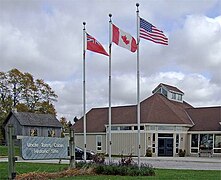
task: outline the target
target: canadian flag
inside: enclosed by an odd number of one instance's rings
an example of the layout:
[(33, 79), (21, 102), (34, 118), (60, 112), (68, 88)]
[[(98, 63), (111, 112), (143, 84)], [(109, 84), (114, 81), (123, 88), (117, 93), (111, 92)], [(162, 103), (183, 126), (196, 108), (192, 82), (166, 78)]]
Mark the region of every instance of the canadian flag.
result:
[(131, 35), (123, 31), (113, 24), (112, 25), (112, 42), (113, 42), (118, 45), (131, 51), (131, 52), (135, 52), (137, 50), (137, 46), (136, 41)]

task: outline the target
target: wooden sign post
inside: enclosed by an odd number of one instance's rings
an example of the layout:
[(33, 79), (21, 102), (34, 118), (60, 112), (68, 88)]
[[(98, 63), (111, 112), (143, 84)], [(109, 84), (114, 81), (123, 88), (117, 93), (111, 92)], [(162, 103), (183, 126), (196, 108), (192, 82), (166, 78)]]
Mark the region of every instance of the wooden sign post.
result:
[(14, 140), (15, 138), (14, 133), (14, 129), (12, 124), (9, 124), (8, 127), (8, 176), (9, 180), (11, 180), (15, 179), (16, 175), (15, 166), (15, 161), (16, 159), (14, 155)]

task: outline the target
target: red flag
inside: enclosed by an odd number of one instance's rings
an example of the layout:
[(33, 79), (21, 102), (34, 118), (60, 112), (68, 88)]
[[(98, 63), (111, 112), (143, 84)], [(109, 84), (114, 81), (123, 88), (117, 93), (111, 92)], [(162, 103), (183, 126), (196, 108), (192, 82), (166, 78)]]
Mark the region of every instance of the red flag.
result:
[(112, 42), (131, 51), (131, 52), (135, 52), (137, 50), (137, 46), (136, 41), (131, 35), (123, 31), (113, 24), (112, 25)]
[(86, 32), (87, 36), (87, 50), (88, 50), (98, 53), (108, 56), (109, 56), (108, 54), (100, 43), (93, 37), (87, 33)]

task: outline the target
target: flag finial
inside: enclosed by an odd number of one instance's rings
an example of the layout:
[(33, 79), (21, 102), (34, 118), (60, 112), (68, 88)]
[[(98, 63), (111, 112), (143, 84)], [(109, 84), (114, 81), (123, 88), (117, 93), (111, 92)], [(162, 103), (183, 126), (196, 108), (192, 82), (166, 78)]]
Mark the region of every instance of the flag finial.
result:
[(137, 8), (137, 12), (139, 12), (138, 6), (139, 8), (139, 3), (136, 3)]
[(108, 22), (112, 22), (111, 21), (112, 14), (109, 14), (110, 21)]
[(85, 31), (85, 28), (86, 22), (83, 22), (84, 29)]

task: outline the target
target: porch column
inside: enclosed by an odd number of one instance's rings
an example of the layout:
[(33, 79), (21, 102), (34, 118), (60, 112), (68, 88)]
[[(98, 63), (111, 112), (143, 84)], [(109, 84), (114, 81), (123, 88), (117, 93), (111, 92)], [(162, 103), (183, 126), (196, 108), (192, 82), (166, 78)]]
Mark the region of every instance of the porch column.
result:
[(173, 157), (177, 156), (176, 155), (176, 133), (173, 133)]
[(157, 158), (158, 156), (158, 134), (159, 133), (155, 132), (155, 154)]

